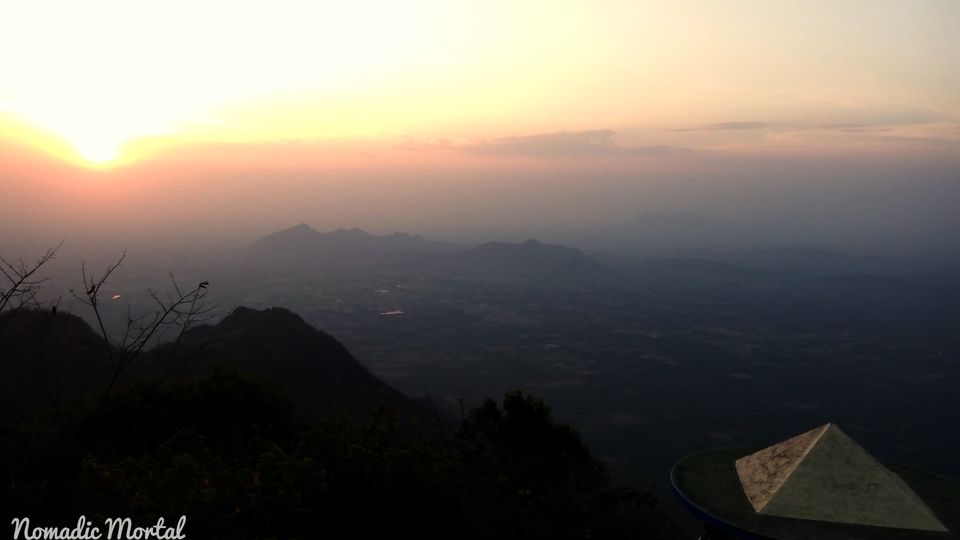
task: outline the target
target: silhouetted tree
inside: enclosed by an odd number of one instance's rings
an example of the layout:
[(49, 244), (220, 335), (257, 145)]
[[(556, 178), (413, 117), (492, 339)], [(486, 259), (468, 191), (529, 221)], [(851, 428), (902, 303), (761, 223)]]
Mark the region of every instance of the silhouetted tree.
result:
[(464, 493), (477, 504), (485, 505), (475, 516), (474, 530), (482, 537), (521, 538), (563, 538), (586, 537), (591, 530), (589, 501), (599, 495), (607, 481), (602, 464), (593, 458), (588, 448), (570, 426), (554, 422), (550, 410), (542, 400), (514, 391), (506, 394), (501, 404), (489, 399), (470, 411), (456, 435), (462, 467)]
[[(92, 519), (121, 515), (146, 523), (188, 514), (190, 536), (208, 538), (265, 539), (328, 538), (478, 538), (489, 539), (661, 538), (651, 500), (642, 494), (610, 489), (605, 469), (570, 426), (555, 422), (545, 402), (517, 391), (507, 393), (501, 402), (488, 399), (472, 410), (462, 410), (462, 423), (452, 442), (401, 409), (386, 404), (364, 416), (341, 415), (307, 419), (296, 412), (284, 388), (237, 370), (219, 367), (187, 378), (132, 378), (132, 384), (116, 384), (145, 353), (145, 347), (169, 327), (179, 331), (167, 349), (175, 353), (184, 331), (206, 317), (206, 280), (187, 290), (171, 277), (172, 291), (164, 295), (150, 291), (154, 309), (138, 317), (128, 316), (125, 328), (111, 334), (101, 315), (100, 303), (105, 284), (124, 261), (123, 255), (97, 277), (82, 267), (83, 291), (70, 291), (94, 312), (98, 333), (75, 317), (58, 332), (64, 343), (82, 343), (83, 347), (60, 347), (61, 354), (104, 354), (108, 361), (108, 380), (99, 399), (77, 398), (65, 419), (50, 423), (46, 416), (0, 421), (0, 509), (44, 521), (75, 520), (81, 513)], [(56, 249), (33, 265), (3, 263), (10, 288), (3, 291), (3, 306), (30, 307), (43, 280), (35, 277)], [(45, 311), (18, 317), (16, 331), (40, 320), (42, 340), (53, 313)], [(303, 323), (297, 317), (274, 317), (268, 333), (284, 335), (286, 325)], [(44, 347), (19, 349), (28, 356)], [(320, 379), (316, 391), (326, 391)]]
[(170, 278), (173, 292), (162, 296), (153, 290), (148, 291), (156, 307), (153, 311), (134, 317), (128, 311), (127, 322), (117, 338), (106, 329), (100, 309), (100, 294), (106, 282), (122, 263), (126, 256), (125, 252), (99, 276), (88, 274), (85, 263), (81, 268), (83, 283), (83, 293), (69, 290), (75, 298), (92, 309), (103, 341), (111, 372), (109, 380), (103, 392), (102, 400), (106, 400), (116, 385), (122, 373), (138, 359), (146, 346), (162, 329), (173, 326), (179, 328), (174, 345), (179, 345), (184, 332), (193, 325), (204, 320), (213, 308), (205, 303), (209, 282), (203, 281), (191, 289), (182, 289), (171, 273)]
[(9, 261), (0, 254), (0, 272), (6, 282), (0, 292), (0, 328), (18, 311), (25, 307), (41, 307), (36, 299), (42, 284), (47, 280), (37, 275), (41, 268), (54, 259), (60, 245), (56, 247), (48, 249), (44, 255), (31, 264), (27, 264), (22, 258), (15, 263)]

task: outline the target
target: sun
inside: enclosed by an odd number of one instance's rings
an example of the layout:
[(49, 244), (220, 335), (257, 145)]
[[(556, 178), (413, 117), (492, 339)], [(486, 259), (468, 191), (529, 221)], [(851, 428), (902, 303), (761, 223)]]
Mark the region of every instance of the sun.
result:
[(9, 135), (29, 141), (63, 160), (79, 165), (101, 168), (115, 165), (127, 159), (131, 146), (141, 139), (172, 134), (175, 126), (161, 118), (153, 118), (138, 113), (137, 108), (149, 110), (148, 104), (132, 102), (128, 97), (104, 91), (96, 95), (81, 95), (70, 98), (53, 99), (39, 92), (0, 101), (0, 116), (3, 124), (0, 128)]
[(90, 165), (97, 166), (106, 166), (119, 159), (120, 155), (120, 144), (114, 141), (102, 140), (87, 140), (85, 141), (77, 141), (72, 144), (78, 156), (85, 162)]
[(49, 132), (51, 137), (61, 141), (60, 150), (56, 152), (61, 158), (81, 166), (100, 168), (112, 167), (130, 160), (131, 148), (142, 138), (158, 134), (135, 129), (137, 127), (119, 125), (115, 122), (109, 122), (109, 118), (103, 117), (98, 123), (80, 121), (75, 123), (61, 122), (53, 122), (41, 124), (41, 128)]
[[(495, 111), (498, 117), (509, 118), (530, 99), (515, 100), (512, 95), (531, 96), (559, 88), (575, 73), (574, 64), (587, 61), (580, 29), (577, 9), (551, 14), (549, 43), (523, 37), (523, 54), (518, 54), (512, 36), (524, 36), (519, 21), (503, 15), (493, 2), (446, 2), (442, 0), (319, 2), (308, 0), (167, 0), (163, 2), (124, 0), (91, 0), (80, 2), (35, 0), (5, 4), (0, 23), (0, 114), (11, 115), (59, 139), (68, 147), (61, 157), (82, 165), (112, 167), (149, 157), (158, 141), (165, 147), (202, 143), (258, 143), (289, 139), (341, 138), (423, 130), (435, 121), (435, 131)], [(540, 10), (528, 7), (524, 16), (540, 21)], [(543, 51), (561, 60), (541, 61)]]
[[(73, 150), (71, 160), (102, 166), (133, 159), (130, 148), (146, 138), (272, 140), (280, 136), (321, 136), (353, 126), (371, 107), (357, 104), (357, 96), (380, 95), (389, 80), (407, 77), (413, 68), (431, 72), (453, 54), (438, 46), (449, 9), (442, 0), (414, 0), (419, 6), (374, 0), (339, 3), (292, 0), (233, 2), (228, 0), (145, 2), (125, 0), (91, 0), (87, 2), (58, 2), (55, 10), (40, 1), (6, 3), (0, 25), (0, 114), (12, 115), (66, 142)], [(297, 105), (321, 111), (308, 126), (301, 114), (279, 117), (256, 112), (286, 105), (290, 95), (310, 95)], [(379, 118), (376, 126), (392, 125), (391, 118)], [(354, 112), (348, 121), (342, 120), (344, 108)]]
[[(46, 99), (40, 94), (36, 99), (0, 100), (0, 114), (10, 135), (34, 142), (38, 146), (63, 160), (82, 166), (99, 168), (112, 167), (131, 161), (138, 156), (144, 141), (170, 137), (177, 133), (177, 117), (161, 107), (150, 107), (150, 103), (134, 94), (109, 93), (107, 87), (102, 93), (81, 95), (81, 99)], [(16, 114), (4, 113), (2, 105), (6, 105)]]

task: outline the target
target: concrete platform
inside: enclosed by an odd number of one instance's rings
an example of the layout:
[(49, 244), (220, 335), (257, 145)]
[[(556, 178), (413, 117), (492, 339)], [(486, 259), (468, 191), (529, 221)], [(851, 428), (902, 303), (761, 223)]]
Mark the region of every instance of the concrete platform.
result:
[(709, 450), (688, 456), (677, 463), (671, 472), (671, 481), (674, 489), (688, 508), (708, 525), (724, 532), (735, 538), (777, 540), (904, 540), (960, 538), (960, 483), (912, 467), (884, 462), (884, 466), (897, 475), (917, 494), (936, 515), (948, 532), (925, 531), (801, 519), (758, 513), (744, 491), (735, 464), (737, 460), (762, 450), (761, 446)]

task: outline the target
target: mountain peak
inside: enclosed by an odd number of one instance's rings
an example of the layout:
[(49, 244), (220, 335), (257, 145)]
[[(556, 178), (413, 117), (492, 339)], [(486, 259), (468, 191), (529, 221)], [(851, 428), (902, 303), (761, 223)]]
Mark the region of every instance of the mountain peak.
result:
[(216, 325), (195, 327), (184, 333), (182, 347), (196, 356), (192, 368), (201, 369), (220, 364), (232, 366), (283, 386), (296, 405), (308, 414), (328, 414), (345, 408), (357, 412), (371, 410), (385, 401), (412, 413), (419, 410), (401, 394), (375, 377), (335, 338), (308, 323), (299, 315), (286, 309), (275, 307), (261, 310), (244, 307), (239, 307)]
[(301, 223), (292, 227), (269, 234), (260, 238), (256, 243), (261, 245), (291, 242), (302, 242), (312, 240), (320, 236), (320, 233), (305, 223)]
[(288, 321), (306, 324), (300, 316), (284, 308), (277, 307), (273, 307), (261, 310), (241, 306), (234, 309), (228, 316), (223, 319), (222, 323), (231, 324), (241, 324), (246, 322), (257, 321), (262, 322), (269, 319), (281, 321)]
[(320, 234), (319, 232), (306, 223), (300, 223), (296, 225), (273, 233), (275, 235), (291, 235), (314, 236)]

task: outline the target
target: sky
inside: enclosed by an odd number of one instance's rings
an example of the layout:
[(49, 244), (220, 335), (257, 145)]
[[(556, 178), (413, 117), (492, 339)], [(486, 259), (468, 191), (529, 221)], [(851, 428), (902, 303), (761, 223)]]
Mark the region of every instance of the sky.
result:
[(512, 223), (515, 229), (564, 222), (590, 222), (661, 208), (723, 214), (748, 220), (781, 213), (795, 202), (828, 216), (842, 211), (824, 201), (832, 190), (859, 193), (875, 203), (866, 225), (878, 224), (897, 200), (930, 231), (955, 226), (941, 205), (954, 190), (960, 162), (960, 3), (953, 0), (889, 1), (885, 0), (521, 1), (272, 1), (0, 0), (0, 181), (8, 194), (0, 209), (8, 232), (44, 228), (52, 234), (86, 224), (90, 230), (115, 229), (134, 220), (146, 230), (170, 225), (171, 220), (227, 235), (243, 215), (246, 234), (292, 221), (386, 229), (414, 226), (432, 233)]

